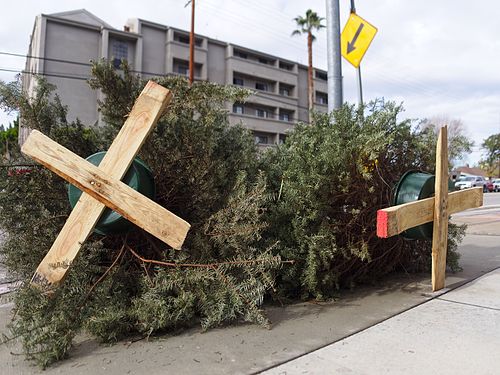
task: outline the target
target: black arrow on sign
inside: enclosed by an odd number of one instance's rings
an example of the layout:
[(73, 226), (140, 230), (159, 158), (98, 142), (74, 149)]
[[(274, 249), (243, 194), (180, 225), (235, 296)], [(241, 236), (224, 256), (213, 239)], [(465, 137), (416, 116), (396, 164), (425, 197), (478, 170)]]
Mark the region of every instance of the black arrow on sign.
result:
[(347, 47), (347, 54), (348, 54), (355, 50), (356, 48), (354, 45), (356, 42), (364, 26), (364, 23), (360, 23), (360, 24), (351, 42), (348, 42)]

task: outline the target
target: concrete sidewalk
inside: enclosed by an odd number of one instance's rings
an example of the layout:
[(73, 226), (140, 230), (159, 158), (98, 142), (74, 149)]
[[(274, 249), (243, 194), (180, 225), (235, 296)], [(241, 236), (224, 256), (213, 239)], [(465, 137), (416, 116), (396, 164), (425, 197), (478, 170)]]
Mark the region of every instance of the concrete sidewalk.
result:
[(500, 270), (496, 270), (476, 280), (378, 324), (359, 333), (265, 372), (264, 374), (404, 374), (477, 375), (500, 374)]
[[(121, 342), (113, 346), (102, 346), (89, 337), (79, 336), (69, 358), (56, 364), (44, 371), (39, 370), (21, 356), (10, 354), (21, 352), (19, 345), (10, 346), (0, 345), (1, 374), (70, 374), (74, 375), (103, 374), (109, 375), (118, 374), (243, 374), (256, 373), (279, 366), (296, 358), (344, 339), (352, 340), (362, 336), (381, 326), (390, 334), (385, 339), (388, 345), (383, 352), (376, 344), (374, 350), (380, 349), (377, 360), (383, 364), (394, 356), (397, 342), (428, 344), (428, 352), (436, 354), (426, 359), (433, 363), (447, 347), (439, 344), (439, 338), (450, 332), (455, 334), (452, 344), (458, 345), (470, 337), (476, 339), (468, 327), (474, 327), (486, 318), (490, 327), (495, 324), (498, 333), (498, 321), (492, 320), (496, 309), (485, 309), (485, 316), (475, 312), (476, 307), (469, 306), (468, 324), (457, 328), (446, 320), (440, 325), (440, 330), (432, 326), (432, 320), (422, 326), (425, 317), (437, 319), (439, 315), (447, 313), (444, 308), (455, 309), (457, 317), (462, 304), (447, 301), (452, 292), (435, 299), (438, 295), (431, 293), (430, 274), (393, 276), (374, 286), (356, 288), (354, 292), (343, 292), (341, 300), (328, 303), (300, 303), (283, 307), (270, 306), (265, 309), (273, 324), (273, 328), (268, 330), (252, 325), (239, 325), (214, 329), (204, 333), (197, 327), (175, 335), (167, 335), (147, 341)], [(468, 235), (461, 246), (463, 272), (447, 275), (446, 288), (457, 288), (472, 280), (500, 267), (499, 236)], [(6, 325), (10, 319), (12, 304), (2, 304), (0, 308), (0, 334), (7, 332)], [(496, 356), (500, 351), (491, 352), (494, 343), (491, 334), (483, 338), (491, 356)], [(367, 352), (362, 355), (352, 354), (351, 361), (369, 364)], [(414, 320), (404, 320), (395, 329), (385, 326), (392, 321), (398, 322), (406, 313)], [(408, 346), (407, 351), (397, 355), (403, 365), (407, 355), (417, 348)], [(321, 367), (307, 367), (309, 373), (324, 373)], [(359, 369), (363, 373), (376, 374), (376, 371)], [(500, 296), (497, 288), (492, 295)], [(426, 305), (433, 308), (429, 311), (425, 310)], [(448, 359), (442, 359), (445, 366)], [(469, 286), (479, 284), (479, 280)]]

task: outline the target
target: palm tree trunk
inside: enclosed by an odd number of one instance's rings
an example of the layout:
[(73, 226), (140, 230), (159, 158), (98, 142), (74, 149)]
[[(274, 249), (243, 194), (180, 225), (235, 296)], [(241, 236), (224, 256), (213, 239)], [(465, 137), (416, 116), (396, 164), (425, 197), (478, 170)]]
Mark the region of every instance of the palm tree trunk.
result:
[(307, 42), (308, 46), (308, 99), (309, 119), (309, 123), (312, 123), (312, 114), (314, 99), (314, 91), (313, 74), (312, 51), (312, 33), (308, 32)]

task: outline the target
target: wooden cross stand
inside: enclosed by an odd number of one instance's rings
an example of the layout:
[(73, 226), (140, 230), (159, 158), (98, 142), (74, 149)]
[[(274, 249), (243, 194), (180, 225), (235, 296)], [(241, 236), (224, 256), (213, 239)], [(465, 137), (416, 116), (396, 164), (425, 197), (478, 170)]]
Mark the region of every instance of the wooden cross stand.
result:
[(84, 192), (72, 211), (65, 224), (49, 251), (38, 267), (32, 279), (32, 283), (45, 288), (58, 286), (63, 280), (69, 267), (81, 248), (82, 244), (93, 230), (106, 206), (117, 212), (128, 220), (142, 228), (176, 249), (180, 249), (190, 227), (188, 223), (120, 181), (126, 173), (146, 138), (150, 133), (171, 99), (171, 92), (150, 80), (135, 103), (126, 121), (98, 167), (93, 165), (37, 131), (32, 131), (22, 148), (22, 152), (28, 155), (79, 188)]
[(448, 229), (448, 216), (461, 211), (482, 206), (483, 202), (483, 193), (481, 187), (454, 192), (448, 194), (448, 159), (447, 136), (447, 126), (440, 129), (436, 151), (435, 197), (420, 200), (380, 210), (377, 213), (377, 235), (382, 238), (394, 236), (408, 229), (433, 221), (432, 258), (432, 291), (437, 291), (445, 287), (445, 277)]

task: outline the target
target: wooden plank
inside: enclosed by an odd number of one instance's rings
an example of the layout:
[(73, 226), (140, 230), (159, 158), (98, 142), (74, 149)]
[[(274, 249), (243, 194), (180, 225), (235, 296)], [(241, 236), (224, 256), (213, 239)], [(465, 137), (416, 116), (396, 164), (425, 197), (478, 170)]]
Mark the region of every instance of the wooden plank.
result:
[(435, 196), (434, 220), (433, 229), (432, 254), (432, 290), (436, 291), (444, 288), (445, 284), (446, 259), (447, 251), (448, 229), (448, 155), (447, 127), (445, 126), (440, 129), (436, 150), (436, 165)]
[(39, 132), (34, 130), (25, 144), (27, 154), (37, 161), (104, 204), (124, 217), (176, 249), (180, 249), (190, 227), (188, 223), (119, 180), (111, 178), (98, 168)]
[[(121, 180), (127, 171), (140, 148), (170, 101), (172, 97), (170, 91), (153, 82), (149, 81), (136, 101), (126, 121), (100, 164), (99, 168), (110, 177)], [(82, 244), (93, 230), (104, 209), (105, 205), (84, 193), (75, 206), (58, 236), (47, 254), (38, 267), (33, 277), (32, 282), (41, 286), (55, 286), (62, 282), (70, 265), (78, 253)]]
[(141, 147), (170, 102), (172, 95), (169, 90), (159, 85), (152, 81), (149, 81), (137, 99), (128, 117), (100, 164), (99, 168), (106, 173), (113, 177), (121, 180), (124, 176)]
[[(399, 234), (408, 229), (434, 220), (434, 205), (435, 199), (433, 197), (379, 210), (377, 211), (377, 237), (386, 238)], [(467, 209), (481, 207), (483, 204), (483, 192), (481, 187), (478, 187), (465, 190), (454, 192), (448, 194), (448, 214), (450, 215)]]

